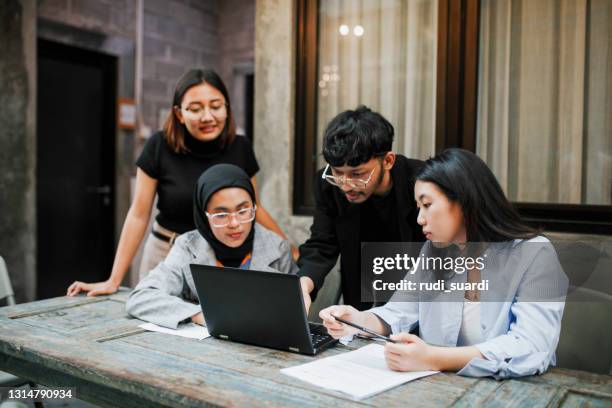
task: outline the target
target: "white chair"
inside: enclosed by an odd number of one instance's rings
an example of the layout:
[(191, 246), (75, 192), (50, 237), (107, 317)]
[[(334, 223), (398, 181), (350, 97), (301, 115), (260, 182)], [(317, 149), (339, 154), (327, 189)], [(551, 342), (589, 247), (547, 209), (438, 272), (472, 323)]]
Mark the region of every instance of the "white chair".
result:
[[(15, 301), (14, 294), (6, 265), (4, 260), (0, 255), (0, 301), (6, 299), (6, 303), (9, 305), (14, 305)], [(0, 387), (17, 387), (28, 383), (28, 381), (20, 378), (8, 373), (0, 371)]]
[(0, 300), (5, 299), (8, 305), (14, 305), (15, 301), (14, 294), (8, 273), (8, 271), (4, 260), (0, 255)]

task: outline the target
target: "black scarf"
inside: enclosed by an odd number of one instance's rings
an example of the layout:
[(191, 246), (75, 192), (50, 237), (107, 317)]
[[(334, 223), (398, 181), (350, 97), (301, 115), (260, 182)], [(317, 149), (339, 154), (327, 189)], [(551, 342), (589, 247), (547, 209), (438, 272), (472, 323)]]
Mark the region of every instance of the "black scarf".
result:
[(194, 193), (194, 218), (195, 224), (199, 232), (213, 249), (216, 257), (224, 266), (238, 267), (247, 254), (252, 251), (255, 227), (253, 226), (248, 236), (242, 245), (236, 248), (229, 247), (219, 241), (214, 235), (205, 213), (207, 204), (213, 194), (218, 191), (224, 188), (235, 187), (241, 188), (247, 191), (255, 204), (255, 191), (247, 174), (240, 168), (234, 165), (228, 164), (217, 164), (206, 170), (198, 179)]

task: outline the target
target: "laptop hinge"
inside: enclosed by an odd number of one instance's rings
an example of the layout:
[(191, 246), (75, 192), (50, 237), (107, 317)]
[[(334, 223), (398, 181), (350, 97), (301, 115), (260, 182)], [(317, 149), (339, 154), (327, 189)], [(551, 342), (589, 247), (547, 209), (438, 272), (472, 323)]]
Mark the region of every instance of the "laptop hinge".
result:
[(300, 352), (299, 348), (293, 347), (289, 347), (289, 350), (294, 352), (298, 352), (298, 353)]

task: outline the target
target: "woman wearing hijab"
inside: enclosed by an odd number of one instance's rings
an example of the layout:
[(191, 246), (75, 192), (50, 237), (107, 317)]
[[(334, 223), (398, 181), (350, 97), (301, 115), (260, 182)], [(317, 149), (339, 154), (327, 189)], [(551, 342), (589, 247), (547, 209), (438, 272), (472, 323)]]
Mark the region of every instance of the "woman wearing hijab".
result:
[(134, 317), (165, 327), (176, 329), (179, 323), (189, 320), (204, 326), (204, 320), (189, 265), (193, 263), (288, 273), (294, 273), (298, 270), (293, 261), (290, 244), (277, 235), (254, 222), (256, 209), (255, 191), (247, 174), (239, 167), (229, 164), (218, 164), (205, 171), (198, 180), (194, 193), (194, 220), (197, 229), (181, 235), (176, 241), (165, 260), (140, 282), (130, 295), (126, 305), (127, 312)]

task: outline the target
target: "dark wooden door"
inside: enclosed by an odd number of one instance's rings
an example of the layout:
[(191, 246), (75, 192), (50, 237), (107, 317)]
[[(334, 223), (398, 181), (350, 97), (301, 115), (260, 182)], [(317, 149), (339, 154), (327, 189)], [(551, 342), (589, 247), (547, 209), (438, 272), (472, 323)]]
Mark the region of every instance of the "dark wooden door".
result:
[(46, 41), (38, 41), (37, 151), (37, 298), (46, 298), (65, 294), (67, 287), (73, 280), (96, 281), (107, 278), (111, 269), (114, 245), (114, 170), (116, 70), (116, 57)]
[(245, 104), (244, 108), (245, 116), (245, 130), (246, 136), (250, 139), (253, 144), (254, 140), (254, 132), (253, 128), (254, 118), (254, 74), (247, 74), (245, 77)]

